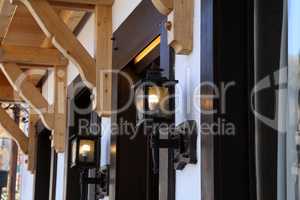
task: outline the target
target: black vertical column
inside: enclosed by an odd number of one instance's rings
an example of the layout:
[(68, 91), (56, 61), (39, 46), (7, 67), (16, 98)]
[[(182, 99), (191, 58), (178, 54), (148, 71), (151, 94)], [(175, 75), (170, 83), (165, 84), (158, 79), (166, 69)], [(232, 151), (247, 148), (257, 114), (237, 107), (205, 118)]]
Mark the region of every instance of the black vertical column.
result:
[[(283, 0), (255, 0), (255, 82), (257, 83), (266, 77), (270, 78), (272, 87), (263, 91), (257, 92), (255, 95), (255, 108), (256, 112), (271, 119), (275, 119), (276, 109), (276, 90), (279, 86), (274, 85), (274, 80), (278, 78), (273, 76), (274, 72), (279, 69), (280, 61), (283, 15)], [(256, 118), (255, 122), (256, 136), (257, 186), (258, 200), (273, 200), (277, 199), (277, 137), (278, 137), (276, 129), (269, 127), (262, 121)]]
[[(214, 150), (214, 199), (217, 200), (231, 199), (256, 200), (255, 169), (254, 157), (255, 153), (253, 118), (250, 106), (250, 100), (249, 95), (253, 86), (254, 69), (253, 60), (254, 60), (253, 51), (254, 42), (253, 35), (253, 14), (254, 12), (252, 0), (233, 0), (229, 1), (215, 0), (213, 5), (214, 13), (213, 17), (214, 23), (213, 37), (214, 49), (213, 71), (214, 77), (209, 79), (218, 86), (220, 91), (226, 87), (228, 89), (221, 95), (222, 97), (215, 100), (215, 108), (217, 111), (214, 117), (214, 122), (217, 123), (221, 121), (225, 124), (225, 129), (214, 130), (215, 137), (213, 142)], [(229, 133), (226, 128), (228, 124), (233, 124), (234, 128), (233, 132)], [(205, 71), (209, 76), (209, 68)], [(206, 63), (211, 64), (210, 59)], [(211, 152), (206, 150), (209, 154)]]

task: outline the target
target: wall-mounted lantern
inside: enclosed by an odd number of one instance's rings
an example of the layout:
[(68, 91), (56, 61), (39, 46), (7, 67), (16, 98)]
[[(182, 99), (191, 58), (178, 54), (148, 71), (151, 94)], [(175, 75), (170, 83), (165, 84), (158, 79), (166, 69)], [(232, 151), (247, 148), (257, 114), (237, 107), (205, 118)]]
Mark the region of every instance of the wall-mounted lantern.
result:
[(165, 121), (169, 119), (173, 113), (170, 102), (172, 97), (170, 94), (170, 89), (176, 85), (177, 81), (171, 81), (166, 78), (161, 76), (161, 70), (157, 69), (152, 69), (147, 72), (145, 79), (141, 80), (136, 86), (135, 97), (135, 103), (137, 108), (138, 114), (138, 119), (152, 119), (156, 121), (161, 120)]
[[(164, 148), (173, 149), (175, 158), (174, 161), (174, 168), (178, 170), (183, 170), (187, 164), (197, 164), (197, 139), (198, 135), (197, 130), (197, 122), (192, 120), (184, 122), (176, 127), (174, 117), (175, 106), (173, 102), (175, 97), (172, 93), (177, 82), (174, 80), (169, 80), (161, 75), (161, 71), (157, 69), (151, 69), (146, 74), (146, 78), (139, 82), (136, 87), (135, 94), (135, 102), (138, 113), (139, 127), (140, 129), (146, 123), (152, 123), (152, 128), (150, 137), (150, 141), (154, 163), (154, 173), (158, 172), (159, 163), (159, 149)], [(165, 123), (162, 127), (160, 126)]]
[(72, 137), (71, 140), (71, 167), (88, 168), (98, 168), (100, 163), (100, 141), (101, 143), (100, 135), (86, 134), (84, 135), (77, 135)]
[[(98, 117), (96, 113), (91, 113), (91, 126), (88, 131), (80, 131), (72, 136), (70, 138), (70, 152), (71, 160), (70, 164), (71, 168), (77, 168), (80, 172), (81, 196), (81, 200), (88, 200), (88, 185), (95, 185), (96, 190), (95, 193), (98, 199), (102, 199), (108, 195), (109, 179), (109, 168), (107, 165), (104, 169), (100, 169), (101, 147), (101, 131), (97, 130), (96, 126), (101, 125), (101, 118)], [(95, 127), (96, 130), (93, 130), (92, 127)]]

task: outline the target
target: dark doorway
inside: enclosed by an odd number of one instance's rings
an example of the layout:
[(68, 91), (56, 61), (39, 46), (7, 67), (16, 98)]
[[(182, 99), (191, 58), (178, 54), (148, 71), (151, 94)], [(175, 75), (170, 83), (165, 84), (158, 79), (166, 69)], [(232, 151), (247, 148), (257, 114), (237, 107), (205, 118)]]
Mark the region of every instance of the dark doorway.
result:
[(49, 198), (50, 190), (49, 191), (50, 185), (51, 161), (51, 142), (50, 138), (51, 136), (51, 132), (44, 127), (41, 121), (39, 122), (38, 122), (36, 127), (37, 127), (38, 138), (37, 143), (37, 157), (36, 172), (34, 180), (35, 181), (34, 186), (34, 200), (48, 199)]
[[(153, 173), (153, 166), (152, 154), (147, 137), (143, 132), (133, 132), (136, 130), (128, 131), (123, 125), (127, 123), (136, 128), (137, 116), (135, 104), (133, 100), (124, 111), (116, 113), (112, 117), (112, 125), (118, 125), (118, 129), (112, 130), (111, 146), (110, 169), (111, 180), (110, 185), (110, 198), (114, 200), (130, 199), (135, 200), (158, 200), (159, 186), (158, 174)], [(145, 72), (154, 61), (160, 67), (160, 54), (162, 53), (159, 45), (138, 63), (133, 62), (135, 57), (149, 44), (160, 36), (162, 32), (163, 23), (166, 17), (160, 14), (154, 7), (151, 0), (143, 0), (121, 26), (115, 31), (114, 36), (113, 67), (126, 73), (135, 82), (141, 80), (145, 74)], [(113, 86), (114, 90), (113, 95), (115, 110), (120, 110), (128, 101), (131, 96), (132, 88), (127, 79), (123, 76), (119, 74), (114, 77)], [(169, 57), (166, 55), (167, 63), (169, 65)], [(132, 138), (133, 134), (136, 137)]]

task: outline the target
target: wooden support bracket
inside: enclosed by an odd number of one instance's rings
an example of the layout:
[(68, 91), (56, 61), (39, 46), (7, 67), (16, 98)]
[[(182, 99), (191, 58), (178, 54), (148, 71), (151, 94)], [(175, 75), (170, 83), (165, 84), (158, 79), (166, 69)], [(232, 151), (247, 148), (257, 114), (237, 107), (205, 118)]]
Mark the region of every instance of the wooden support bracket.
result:
[(15, 122), (9, 115), (1, 106), (0, 108), (0, 125), (12, 138), (19, 146), (19, 147), (25, 155), (26, 154), (28, 153), (28, 148), (29, 140), (24, 133)]
[(166, 23), (166, 27), (168, 31), (168, 37), (169, 45), (172, 46), (177, 54), (188, 55), (192, 52), (193, 48), (193, 35), (194, 13), (194, 0), (152, 0), (153, 4), (161, 14), (168, 15), (168, 22)]
[(17, 4), (20, 2), (24, 4), (37, 22), (47, 37), (50, 38), (53, 44), (64, 56), (70, 60), (76, 65), (79, 72), (82, 78), (85, 83), (90, 89), (94, 89), (96, 86), (96, 66), (95, 61), (88, 52), (78, 40), (72, 32), (62, 20), (58, 15), (50, 4), (47, 0), (11, 0), (11, 2)]
[(96, 39), (96, 57), (97, 79), (97, 95), (96, 97), (97, 101), (96, 110), (98, 114), (104, 117), (108, 117), (111, 116), (112, 108), (112, 58), (112, 6), (105, 6), (97, 5), (95, 8), (95, 15), (96, 31), (95, 35)]
[(54, 127), (52, 139), (52, 145), (58, 154), (59, 153), (63, 153), (65, 150), (65, 136), (67, 124), (67, 113), (66, 107), (67, 101), (67, 73), (66, 66), (56, 66), (54, 71), (55, 75), (55, 91), (54, 112)]
[(45, 126), (50, 130), (53, 128), (53, 114), (48, 113), (49, 106), (47, 101), (46, 100), (42, 95), (40, 92), (30, 81), (26, 80), (26, 74), (21, 70), (20, 69), (18, 65), (13, 63), (1, 63), (0, 67), (7, 79), (18, 95), (34, 109), (40, 116)]

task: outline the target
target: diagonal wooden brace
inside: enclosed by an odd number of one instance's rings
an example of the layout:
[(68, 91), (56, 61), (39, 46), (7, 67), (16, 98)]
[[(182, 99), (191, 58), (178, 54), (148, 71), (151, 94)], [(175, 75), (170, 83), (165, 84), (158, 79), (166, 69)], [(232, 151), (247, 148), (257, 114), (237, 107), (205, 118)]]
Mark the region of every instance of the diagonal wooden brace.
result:
[(13, 63), (2, 63), (0, 66), (1, 69), (11, 85), (19, 96), (32, 107), (35, 111), (35, 112), (39, 114), (44, 124), (49, 130), (53, 129), (53, 114), (52, 114), (48, 112), (49, 106), (48, 102), (47, 101), (42, 95), (40, 92), (30, 81), (26, 80), (26, 74), (21, 70), (20, 70), (19, 66)]
[(0, 109), (0, 125), (14, 140), (19, 146), (23, 153), (26, 154), (28, 153), (28, 148), (29, 140), (28, 138), (15, 122), (9, 115), (1, 106)]

